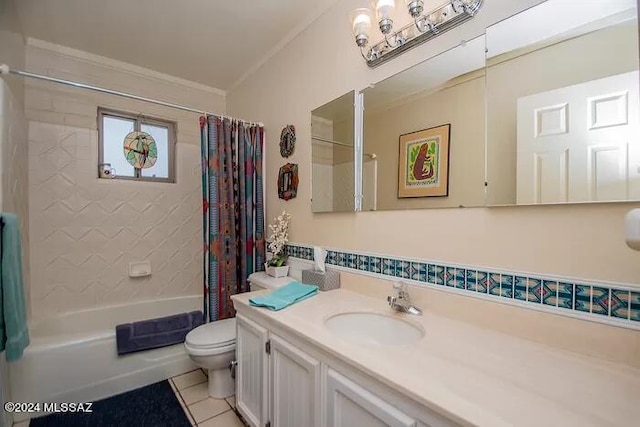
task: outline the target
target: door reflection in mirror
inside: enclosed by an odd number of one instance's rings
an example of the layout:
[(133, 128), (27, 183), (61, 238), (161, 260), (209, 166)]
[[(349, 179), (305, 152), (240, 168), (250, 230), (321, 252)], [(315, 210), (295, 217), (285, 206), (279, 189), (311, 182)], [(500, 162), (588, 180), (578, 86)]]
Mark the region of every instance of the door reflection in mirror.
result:
[(640, 160), (638, 46), (638, 34), (636, 2), (632, 0), (583, 2), (579, 8), (570, 0), (550, 0), (487, 28), (487, 154), (488, 205), (571, 203), (640, 200)]

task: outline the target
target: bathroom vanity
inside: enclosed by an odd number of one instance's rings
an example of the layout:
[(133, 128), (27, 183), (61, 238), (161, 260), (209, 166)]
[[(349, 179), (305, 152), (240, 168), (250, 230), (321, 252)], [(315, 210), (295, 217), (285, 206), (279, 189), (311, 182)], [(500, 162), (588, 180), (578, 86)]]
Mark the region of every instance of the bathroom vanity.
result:
[[(330, 342), (308, 340), (286, 322), (281, 322), (278, 314), (251, 307), (246, 304), (247, 298), (233, 298), (237, 311), (237, 358), (238, 362), (236, 400), (239, 411), (252, 426), (307, 426), (311, 427), (330, 426), (367, 426), (384, 425), (409, 427), (414, 426), (458, 426), (455, 415), (448, 419), (398, 392), (385, 381), (375, 375), (364, 375), (357, 360), (345, 359), (336, 353)], [(378, 316), (375, 312), (356, 311), (353, 315)], [(423, 333), (418, 323), (416, 325), (421, 337)], [(320, 293), (321, 298), (330, 293)], [(322, 320), (318, 326), (324, 327)], [(412, 323), (400, 321), (408, 325)], [(337, 327), (345, 326), (338, 323)]]
[(510, 425), (529, 426), (551, 425), (576, 426), (626, 425), (640, 417), (640, 376), (637, 369), (556, 349), (427, 312), (422, 316), (412, 316), (392, 311), (385, 301), (342, 289), (326, 292), (277, 312), (251, 307), (247, 300), (256, 293), (236, 295), (233, 299), (237, 314), (237, 408), (251, 426), (288, 426), (448, 426), (461, 425), (506, 426)]

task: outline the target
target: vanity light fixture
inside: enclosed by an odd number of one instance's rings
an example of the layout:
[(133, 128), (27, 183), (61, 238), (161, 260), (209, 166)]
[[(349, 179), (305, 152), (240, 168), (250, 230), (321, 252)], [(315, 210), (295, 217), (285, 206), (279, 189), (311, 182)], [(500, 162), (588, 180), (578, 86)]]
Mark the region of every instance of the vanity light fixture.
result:
[(452, 28), (474, 17), (483, 5), (483, 0), (452, 0), (430, 11), (425, 13), (423, 0), (404, 0), (409, 14), (415, 21), (393, 32), (393, 20), (392, 13), (395, 7), (395, 0), (371, 0), (372, 5), (380, 32), (384, 35), (384, 40), (368, 47), (373, 15), (372, 10), (368, 8), (355, 9), (351, 14), (351, 21), (356, 44), (360, 49), (363, 57), (370, 67), (375, 67), (418, 45), (423, 43)]

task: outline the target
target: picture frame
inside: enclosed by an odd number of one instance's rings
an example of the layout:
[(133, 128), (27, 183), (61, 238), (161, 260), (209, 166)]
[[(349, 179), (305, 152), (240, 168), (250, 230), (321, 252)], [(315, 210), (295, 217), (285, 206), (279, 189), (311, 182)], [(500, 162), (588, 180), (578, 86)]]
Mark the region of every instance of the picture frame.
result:
[(451, 124), (445, 124), (439, 126), (400, 135), (399, 140), (398, 179), (398, 198), (435, 197), (447, 197), (449, 190), (449, 170), (450, 138)]

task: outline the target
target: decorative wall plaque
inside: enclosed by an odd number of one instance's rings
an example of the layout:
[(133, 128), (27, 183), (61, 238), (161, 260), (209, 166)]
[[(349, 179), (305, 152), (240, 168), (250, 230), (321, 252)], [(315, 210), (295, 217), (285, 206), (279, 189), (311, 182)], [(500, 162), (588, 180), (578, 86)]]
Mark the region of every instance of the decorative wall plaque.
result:
[(288, 163), (280, 168), (278, 178), (278, 197), (286, 201), (295, 198), (297, 194), (298, 178), (298, 165), (296, 164)]
[(283, 128), (281, 133), (280, 142), (280, 152), (282, 157), (287, 158), (292, 155), (295, 149), (296, 136), (295, 133), (295, 127), (292, 125), (288, 125)]

